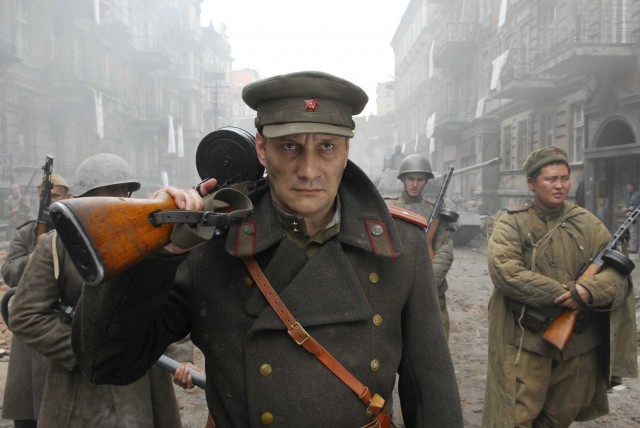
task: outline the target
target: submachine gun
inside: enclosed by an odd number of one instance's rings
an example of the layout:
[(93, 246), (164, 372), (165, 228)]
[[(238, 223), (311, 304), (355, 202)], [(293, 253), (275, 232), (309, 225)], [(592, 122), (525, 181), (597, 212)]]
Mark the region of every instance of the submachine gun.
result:
[(448, 222), (455, 222), (458, 218), (458, 214), (454, 211), (443, 207), (445, 195), (454, 170), (454, 166), (449, 166), (443, 177), (443, 184), (437, 196), (432, 212), (428, 221), (426, 231), (429, 250), (431, 257), (433, 258), (435, 254), (433, 244), (439, 225), (441, 219)]
[[(624, 275), (629, 275), (635, 267), (634, 263), (625, 255), (615, 250), (617, 246), (621, 241), (630, 227), (637, 219), (640, 214), (640, 205), (633, 212), (629, 214), (626, 220), (614, 234), (610, 242), (603, 248), (583, 271), (579, 276), (576, 283), (593, 276), (602, 270), (605, 266), (609, 266), (615, 269)], [(560, 350), (564, 350), (573, 332), (580, 309), (567, 309), (558, 316), (551, 324), (543, 334), (543, 339)]]
[[(264, 184), (263, 175), (264, 169), (257, 159), (254, 137), (243, 129), (229, 126), (218, 129), (205, 136), (199, 145), (196, 154), (196, 164), (199, 175), (204, 181), (211, 177), (217, 179), (220, 185), (218, 190), (204, 198), (205, 211), (190, 211), (178, 210), (172, 198), (167, 194), (156, 199), (140, 199), (109, 197), (74, 198), (56, 202), (51, 205), (51, 217), (57, 233), (71, 257), (80, 275), (89, 285), (96, 285), (126, 270), (162, 248), (172, 240), (172, 233), (176, 225), (195, 225), (194, 229), (187, 227), (182, 230), (193, 234), (192, 238), (199, 242), (221, 236), (229, 226), (241, 224), (252, 208), (251, 202), (246, 195), (247, 191)], [(187, 248), (196, 242), (190, 242), (182, 247)]]

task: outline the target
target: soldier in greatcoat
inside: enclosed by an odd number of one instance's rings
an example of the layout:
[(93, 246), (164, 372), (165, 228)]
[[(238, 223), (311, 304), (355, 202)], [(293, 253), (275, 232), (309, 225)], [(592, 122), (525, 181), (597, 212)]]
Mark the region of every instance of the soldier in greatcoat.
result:
[[(371, 418), (382, 403), (378, 400), (367, 405), (329, 369), (303, 347), (307, 340), (295, 335), (303, 328), (357, 380), (368, 388), (361, 395), (375, 394), (384, 399), (390, 397), (397, 372), (404, 419), (407, 426), (462, 427), (462, 417), (456, 382), (438, 306), (438, 301), (423, 228), (402, 219), (393, 219), (370, 179), (348, 159), (349, 142), (355, 126), (352, 116), (361, 113), (368, 98), (361, 88), (339, 77), (319, 72), (298, 72), (257, 81), (243, 88), (243, 100), (257, 112), (256, 149), (259, 161), (266, 167), (268, 184), (248, 194), (255, 208), (241, 225), (231, 226), (224, 239), (210, 240), (186, 254), (173, 243), (115, 279), (96, 286), (85, 285), (73, 327), (73, 346), (84, 372), (95, 382), (128, 383), (140, 377), (166, 345), (188, 333), (205, 356), (208, 406), (220, 427), (278, 426), (283, 427), (358, 427), (378, 421)], [(241, 258), (254, 257), (278, 296), (300, 324), (284, 325), (260, 291)], [(196, 191), (165, 188), (180, 208), (202, 210), (203, 201)], [(207, 194), (217, 181), (209, 180), (200, 187)], [(299, 347), (286, 330), (299, 339)]]
[[(41, 427), (72, 428), (112, 428), (129, 427), (174, 428), (181, 426), (180, 417), (171, 376), (161, 369), (154, 367), (147, 371), (135, 382), (127, 386), (96, 385), (85, 378), (80, 369), (71, 348), (71, 319), (53, 309), (60, 303), (74, 308), (81, 294), (83, 281), (55, 230), (40, 237), (22, 276), (11, 306), (10, 326), (15, 336), (49, 360), (38, 423)], [(121, 158), (112, 154), (98, 154), (89, 157), (78, 166), (72, 191), (76, 197), (107, 196), (128, 197), (141, 186), (136, 180), (130, 166)], [(171, 356), (180, 361), (192, 360), (193, 348), (189, 342), (175, 349)]]
[[(489, 352), (483, 423), (483, 427), (567, 427), (576, 421), (593, 419), (608, 412), (607, 389), (620, 377), (637, 377), (637, 354), (635, 304), (630, 278), (610, 266), (577, 283), (582, 270), (612, 238), (607, 229), (591, 212), (566, 201), (570, 186), (570, 170), (566, 153), (555, 145), (531, 152), (524, 164), (528, 186), (535, 198), (502, 214), (496, 223), (488, 245), (488, 265), (494, 288), (489, 307)], [(578, 309), (580, 313), (574, 330), (565, 348), (561, 350), (542, 339), (544, 332), (559, 313), (569, 309)]]
[[(396, 198), (387, 198), (387, 204), (403, 208), (419, 214), (428, 220), (431, 216), (435, 207), (435, 198), (423, 198), (423, 192), (430, 179), (434, 177), (430, 163), (423, 155), (414, 154), (406, 157), (402, 162), (398, 171), (398, 178), (403, 184), (403, 192)], [(434, 236), (432, 246), (434, 254), (431, 260), (433, 268), (434, 277), (438, 293), (440, 309), (447, 337), (449, 336), (449, 318), (446, 301), (446, 292), (448, 288), (446, 276), (451, 267), (454, 258), (453, 249), (453, 241), (451, 236), (455, 231), (455, 222), (441, 222)]]
[[(7, 371), (2, 410), (2, 418), (13, 420), (15, 428), (36, 428), (48, 363), (46, 358), (22, 342), (19, 338), (14, 336), (11, 342), (11, 355)], [(29, 256), (35, 247), (37, 226), (36, 220), (31, 220), (16, 229), (7, 256), (0, 270), (5, 283), (13, 289), (17, 286), (27, 264)], [(53, 173), (51, 177), (51, 203), (72, 197), (66, 179), (59, 174)], [(38, 187), (38, 194), (42, 197), (43, 185), (43, 179)]]

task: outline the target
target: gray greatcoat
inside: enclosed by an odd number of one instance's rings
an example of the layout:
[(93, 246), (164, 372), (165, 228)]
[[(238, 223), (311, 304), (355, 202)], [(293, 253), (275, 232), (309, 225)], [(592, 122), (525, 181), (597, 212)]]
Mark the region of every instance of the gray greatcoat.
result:
[[(71, 348), (71, 330), (70, 321), (52, 309), (58, 300), (67, 305), (75, 306), (80, 296), (83, 282), (54, 231), (41, 236), (23, 274), (11, 307), (10, 326), (16, 336), (50, 360), (39, 417), (39, 426), (58, 428), (137, 428), (141, 427), (174, 428), (181, 425), (173, 384), (170, 374), (156, 367), (144, 372), (136, 382), (126, 386), (97, 385), (88, 381), (81, 372)], [(192, 359), (192, 348), (189, 349), (175, 359), (188, 360)]]
[[(48, 362), (46, 358), (22, 342), (19, 338), (14, 336), (11, 342), (11, 354), (8, 368), (3, 400), (2, 418), (12, 420), (37, 420), (41, 403)], [(15, 232), (6, 258), (0, 270), (4, 281), (9, 287), (13, 288), (17, 286), (27, 264), (29, 255), (35, 247), (35, 241), (37, 224), (34, 220), (18, 228)]]
[[(561, 284), (573, 284), (580, 275), (581, 268), (589, 263), (612, 237), (607, 229), (593, 214), (582, 208), (566, 202), (559, 212), (547, 214), (528, 200), (522, 206), (502, 214), (496, 224), (488, 245), (488, 267), (494, 286), (489, 308), (489, 351), (486, 392), (482, 427), (514, 427), (516, 384), (515, 364), (519, 348), (562, 361), (599, 348), (599, 372), (589, 374), (597, 378), (596, 392), (591, 404), (577, 416), (576, 420), (589, 420), (608, 412), (607, 383), (614, 377), (637, 377), (637, 355), (635, 303), (630, 280), (612, 268), (605, 268), (597, 274), (580, 282), (592, 293), (593, 301), (589, 306), (592, 319), (579, 333), (574, 332), (562, 353), (541, 339), (544, 331), (534, 332), (526, 328), (520, 329), (516, 323), (510, 301), (520, 302), (549, 317), (556, 316), (561, 312), (553, 300), (565, 292)], [(567, 391), (567, 395), (583, 396), (585, 391)]]
[(270, 282), (303, 327), (365, 385), (385, 398), (391, 395), (397, 371), (400, 376), (399, 388), (404, 420), (408, 427), (462, 427), (462, 418), (456, 382), (438, 308), (437, 294), (428, 257), (424, 230), (401, 220), (394, 221), (370, 180), (349, 161), (339, 191), (341, 209), (340, 232), (309, 258), (295, 242), (286, 239), (274, 210), (267, 187), (252, 193), (255, 209), (244, 225), (230, 228), (227, 239), (211, 240), (185, 257), (153, 256), (110, 283), (85, 287), (73, 328), (73, 347), (85, 373), (96, 382), (127, 383), (139, 377), (168, 343), (190, 332), (192, 340), (205, 354), (208, 405), (219, 427), (258, 427), (273, 417), (273, 427), (358, 427), (370, 421), (359, 398), (309, 353), (294, 343), (252, 280), (238, 256), (254, 254)]

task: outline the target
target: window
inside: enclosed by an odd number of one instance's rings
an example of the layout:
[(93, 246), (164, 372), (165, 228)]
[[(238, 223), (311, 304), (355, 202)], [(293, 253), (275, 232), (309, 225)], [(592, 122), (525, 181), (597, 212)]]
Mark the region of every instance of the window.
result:
[(540, 114), (539, 125), (539, 139), (540, 147), (546, 147), (552, 145), (554, 142), (554, 118), (555, 116), (553, 111), (548, 111)]
[(512, 140), (511, 125), (503, 126), (502, 137), (502, 156), (501, 156), (504, 161), (503, 165), (505, 170), (513, 169), (512, 152), (511, 148)]
[(519, 167), (523, 165), (525, 161), (529, 151), (528, 140), (528, 120), (523, 120), (518, 122), (517, 129), (517, 166)]
[(583, 104), (572, 104), (573, 116), (573, 140), (572, 149), (573, 153), (572, 162), (582, 162), (584, 157), (585, 139), (585, 132), (584, 115)]

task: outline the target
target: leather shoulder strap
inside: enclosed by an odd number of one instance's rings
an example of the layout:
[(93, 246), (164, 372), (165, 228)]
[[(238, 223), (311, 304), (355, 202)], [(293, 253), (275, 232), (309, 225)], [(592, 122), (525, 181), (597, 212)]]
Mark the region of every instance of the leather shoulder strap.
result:
[(373, 395), (370, 390), (357, 379), (303, 328), (280, 299), (253, 256), (242, 257), (243, 262), (262, 293), (285, 326), (288, 333), (297, 344), (302, 346), (317, 358), (357, 395), (360, 400), (371, 410), (376, 417), (382, 414), (385, 400), (377, 394)]

